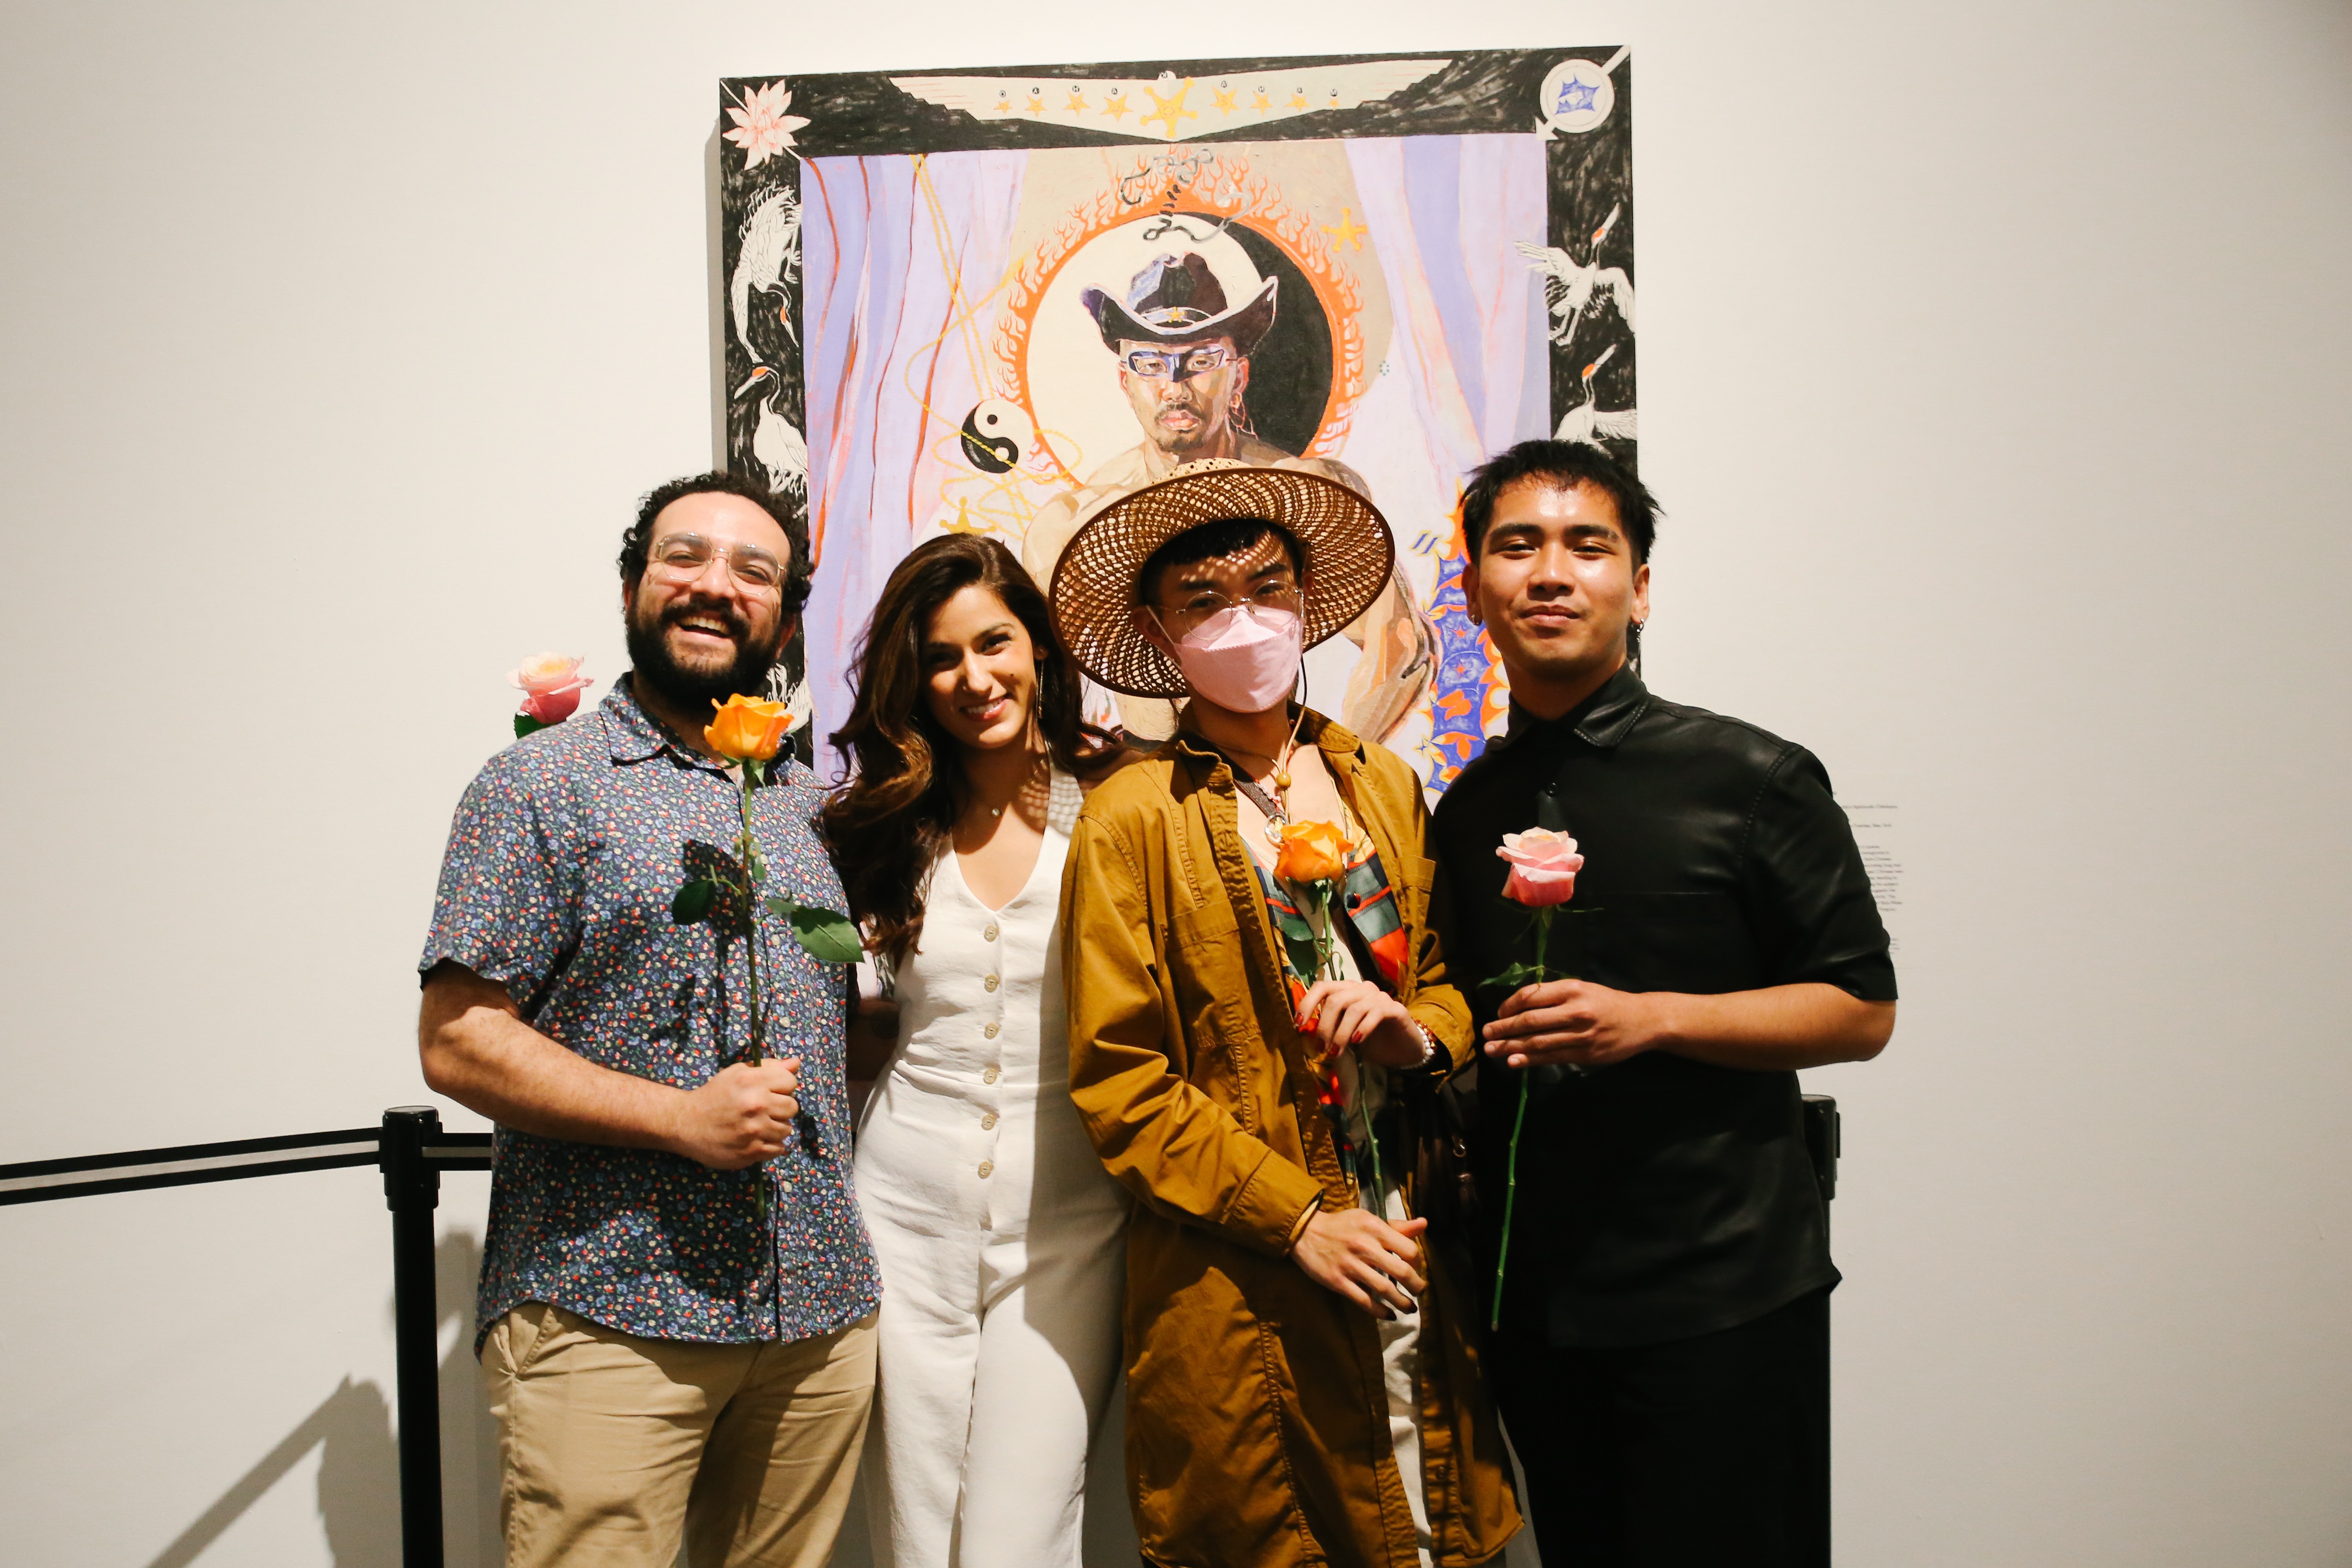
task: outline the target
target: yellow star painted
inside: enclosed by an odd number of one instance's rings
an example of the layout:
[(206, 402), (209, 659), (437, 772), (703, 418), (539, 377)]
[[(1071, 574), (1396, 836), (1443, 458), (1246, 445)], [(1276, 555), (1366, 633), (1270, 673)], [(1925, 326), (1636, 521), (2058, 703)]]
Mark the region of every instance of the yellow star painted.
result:
[(1292, 98), (1286, 102), (1286, 107), (1297, 110), (1305, 110), (1307, 107), (1307, 101), (1302, 89), (1294, 91)]
[(1236, 110), (1238, 107), (1231, 91), (1221, 89), (1215, 90), (1213, 107), (1222, 113), (1229, 115)]
[(1113, 89), (1108, 93), (1103, 112), (1119, 121), (1129, 110), (1122, 89)]
[(1008, 93), (1001, 93), (995, 107), (996, 112), (1010, 112), (1012, 107)]
[(1069, 101), (1065, 107), (1066, 111), (1072, 113), (1081, 113), (1090, 107), (1087, 102), (1080, 89), (1074, 88), (1070, 89)]
[(1192, 83), (1191, 79), (1186, 79), (1178, 87), (1172, 97), (1163, 98), (1155, 88), (1149, 87), (1145, 89), (1156, 106), (1156, 111), (1143, 116), (1139, 121), (1139, 127), (1148, 125), (1156, 120), (1165, 123), (1168, 136), (1172, 139), (1179, 134), (1178, 119), (1198, 119), (1198, 112), (1183, 108), (1185, 99)]
[(1044, 106), (1040, 96), (1033, 93), (1028, 99), (1024, 107), (1025, 111), (1034, 114), (1041, 114), (1044, 110)]
[(1253, 107), (1255, 111), (1261, 113), (1270, 112), (1273, 106), (1266, 92), (1261, 88), (1255, 90)]
[(1358, 251), (1362, 248), (1362, 236), (1369, 232), (1368, 226), (1353, 222), (1351, 208), (1343, 207), (1343, 220), (1341, 226), (1323, 226), (1323, 231), (1334, 237), (1337, 244), (1344, 244)]

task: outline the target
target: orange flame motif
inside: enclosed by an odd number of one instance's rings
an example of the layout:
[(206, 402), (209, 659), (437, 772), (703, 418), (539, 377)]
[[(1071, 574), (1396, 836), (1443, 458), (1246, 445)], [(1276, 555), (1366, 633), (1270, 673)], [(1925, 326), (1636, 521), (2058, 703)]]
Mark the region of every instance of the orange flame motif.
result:
[(1081, 203), (1008, 275), (993, 346), (995, 395), (1027, 406), (1026, 360), (1034, 315), (1051, 280), (1069, 257), (1088, 240), (1155, 207), (1216, 219), (1247, 216), (1253, 228), (1275, 241), (1315, 288), (1336, 332), (1332, 382), (1317, 435), (1303, 456), (1328, 456), (1341, 447), (1369, 381), (1360, 316), (1363, 307), (1360, 286), (1308, 211), (1289, 204), (1275, 183), (1252, 171), (1246, 158), (1229, 153), (1175, 158), (1154, 152), (1138, 153), (1130, 170), (1090, 200)]

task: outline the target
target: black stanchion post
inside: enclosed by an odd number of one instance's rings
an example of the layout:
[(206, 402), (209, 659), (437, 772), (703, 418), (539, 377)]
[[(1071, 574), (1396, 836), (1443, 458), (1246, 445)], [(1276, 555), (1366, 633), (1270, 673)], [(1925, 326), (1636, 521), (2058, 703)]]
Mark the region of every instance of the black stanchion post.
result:
[[(1826, 1240), (1829, 1214), (1835, 1195), (1839, 1159), (1842, 1150), (1842, 1118), (1834, 1097), (1807, 1094), (1802, 1097), (1801, 1112), (1808, 1150), (1823, 1203), (1824, 1235)], [(1821, 1479), (1819, 1503), (1822, 1512), (1817, 1522), (1822, 1561), (1828, 1562), (1832, 1531), (1829, 1482), (1832, 1463), (1829, 1341), (1825, 1309), (1823, 1338), (1820, 1349), (1819, 1428), (1810, 1460)]]
[(401, 1107), (385, 1110), (382, 1121), (381, 1163), (394, 1232), (398, 1449), (404, 1568), (444, 1568), (440, 1459), (434, 1215), (439, 1199), (439, 1171), (425, 1158), (425, 1146), (442, 1135), (437, 1110), (428, 1107)]

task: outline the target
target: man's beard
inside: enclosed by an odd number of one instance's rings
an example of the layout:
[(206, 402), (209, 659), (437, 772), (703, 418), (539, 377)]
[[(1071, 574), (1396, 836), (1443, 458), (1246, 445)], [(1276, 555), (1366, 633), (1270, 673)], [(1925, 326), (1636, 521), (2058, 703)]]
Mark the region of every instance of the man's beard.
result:
[[(732, 695), (765, 696), (770, 672), (782, 653), (782, 637), (763, 647), (752, 641), (748, 623), (722, 601), (682, 601), (670, 604), (657, 620), (637, 612), (627, 618), (625, 636), (635, 679), (642, 679), (675, 707), (687, 712), (699, 712)], [(721, 621), (736, 642), (737, 657), (726, 665), (706, 670), (683, 668), (671, 657), (665, 634), (673, 624), (692, 616)]]

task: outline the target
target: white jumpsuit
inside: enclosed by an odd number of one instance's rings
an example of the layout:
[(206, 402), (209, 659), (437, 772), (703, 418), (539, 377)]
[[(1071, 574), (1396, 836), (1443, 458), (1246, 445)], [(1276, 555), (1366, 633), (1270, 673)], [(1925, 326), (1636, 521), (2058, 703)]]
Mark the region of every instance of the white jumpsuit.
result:
[(899, 1041), (864, 1111), (856, 1153), (856, 1189), (883, 1275), (879, 1381), (865, 1476), (877, 1568), (1078, 1568), (1086, 1460), (1118, 1373), (1128, 1195), (1103, 1170), (1068, 1096), (1066, 1027), (1057, 916), (1064, 864), (1081, 795), (1076, 781), (1056, 772), (1045, 840), (1026, 886), (1000, 910), (990, 910), (968, 888), (954, 853), (942, 854), (931, 875), (919, 951), (896, 972)]

